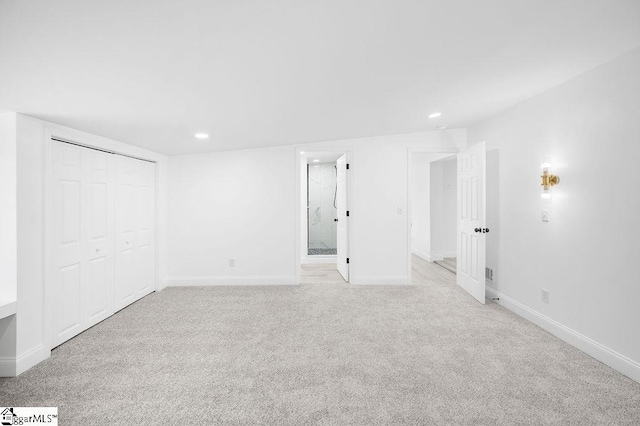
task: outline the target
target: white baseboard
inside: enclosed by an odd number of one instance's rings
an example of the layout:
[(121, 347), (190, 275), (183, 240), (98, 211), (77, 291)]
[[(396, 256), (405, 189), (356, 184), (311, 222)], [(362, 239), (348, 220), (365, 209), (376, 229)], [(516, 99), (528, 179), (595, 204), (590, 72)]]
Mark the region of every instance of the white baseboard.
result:
[(640, 363), (630, 359), (599, 343), (528, 307), (515, 300), (508, 297), (493, 289), (486, 287), (486, 294), (489, 299), (496, 297), (500, 299), (495, 302), (533, 323), (573, 346), (635, 381), (640, 383)]
[(42, 344), (34, 348), (17, 357), (16, 364), (16, 372), (18, 375), (29, 369), (39, 363), (50, 357), (51, 353), (51, 350), (47, 348)]
[(6, 357), (0, 358), (0, 377), (16, 377), (39, 363), (50, 357), (51, 351), (43, 345), (39, 345), (34, 348), (15, 358), (11, 357)]
[(387, 285), (393, 286), (402, 285), (412, 285), (409, 278), (406, 276), (365, 276), (357, 278), (351, 277), (350, 276), (349, 283), (355, 285), (378, 285), (382, 286)]
[(441, 261), (445, 259), (446, 258), (454, 258), (458, 255), (457, 254), (456, 252), (445, 252), (441, 253), (433, 253), (431, 256), (431, 261)]
[(168, 285), (168, 278), (163, 278), (158, 281), (158, 285), (156, 289), (157, 292), (164, 290)]
[(413, 254), (422, 259), (428, 262), (432, 262), (431, 257), (430, 255), (424, 252), (417, 250), (412, 250), (412, 254)]
[(291, 276), (226, 276), (204, 277), (167, 277), (165, 280), (166, 286), (170, 287), (193, 286), (251, 286), (274, 285), (298, 285), (299, 283), (296, 279), (295, 275)]
[(16, 370), (16, 358), (2, 357), (0, 359), (0, 377), (17, 377)]

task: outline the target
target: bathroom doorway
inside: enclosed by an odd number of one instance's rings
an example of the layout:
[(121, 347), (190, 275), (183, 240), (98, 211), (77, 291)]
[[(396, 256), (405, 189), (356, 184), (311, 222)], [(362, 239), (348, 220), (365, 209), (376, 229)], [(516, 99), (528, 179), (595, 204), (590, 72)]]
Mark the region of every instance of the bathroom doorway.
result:
[(307, 256), (335, 256), (337, 252), (337, 187), (336, 183), (337, 169), (335, 161), (321, 163), (319, 159), (313, 159), (307, 166)]
[(349, 282), (349, 223), (351, 219), (349, 210), (351, 189), (350, 167), (349, 160), (353, 156), (350, 150), (320, 151), (303, 150), (298, 147), (296, 154), (298, 161), (298, 177), (299, 186), (297, 190), (299, 207), (298, 247), (299, 265), (312, 264), (331, 264), (330, 268), (335, 268), (346, 282)]

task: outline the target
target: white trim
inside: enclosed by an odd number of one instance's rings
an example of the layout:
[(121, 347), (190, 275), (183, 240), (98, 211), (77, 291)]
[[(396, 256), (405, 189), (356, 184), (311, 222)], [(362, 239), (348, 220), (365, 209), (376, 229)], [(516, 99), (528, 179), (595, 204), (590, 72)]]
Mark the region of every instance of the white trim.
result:
[[(412, 250), (412, 254), (428, 262), (433, 262), (434, 260), (432, 256), (424, 252), (417, 250)], [(439, 259), (434, 259), (437, 260)]]
[(0, 377), (15, 377), (41, 362), (50, 357), (51, 351), (44, 346), (44, 344), (40, 344), (32, 349), (17, 357), (6, 357), (0, 358)]
[(16, 310), (17, 304), (16, 300), (6, 301), (8, 300), (0, 300), (0, 319), (2, 319), (12, 315), (16, 314)]
[(364, 285), (387, 286), (396, 286), (411, 285), (410, 277), (405, 276), (366, 276), (362, 277), (359, 277), (355, 280), (351, 280), (350, 283), (356, 285)]
[(164, 290), (167, 286), (168, 288), (168, 279), (169, 278), (165, 277), (160, 280), (157, 288), (156, 291), (157, 292)]
[(40, 344), (23, 354), (17, 357), (16, 362), (16, 374), (18, 375), (24, 372), (41, 362), (50, 357), (51, 353), (50, 349), (46, 348), (44, 344)]
[(0, 377), (17, 377), (16, 370), (16, 359), (9, 357), (0, 357)]
[(200, 286), (259, 286), (266, 285), (270, 286), (277, 285), (297, 285), (300, 283), (296, 280), (296, 276), (212, 276), (210, 277), (167, 277), (164, 281), (167, 287)]
[(495, 302), (547, 331), (557, 337), (633, 380), (640, 383), (640, 363), (630, 359), (560, 323), (487, 286), (486, 289), (486, 295), (488, 299), (499, 297)]

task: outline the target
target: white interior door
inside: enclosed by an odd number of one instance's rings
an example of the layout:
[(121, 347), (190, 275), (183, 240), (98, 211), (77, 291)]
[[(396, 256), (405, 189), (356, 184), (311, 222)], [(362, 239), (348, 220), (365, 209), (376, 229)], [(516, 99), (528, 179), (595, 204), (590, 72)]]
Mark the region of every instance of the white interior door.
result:
[(51, 340), (52, 347), (60, 344), (112, 314), (113, 310), (112, 302), (113, 274), (113, 175), (110, 154), (52, 140), (51, 156), (53, 177), (52, 234), (52, 247), (51, 254), (53, 269), (49, 282), (53, 299), (52, 322), (53, 334)]
[(82, 262), (83, 257), (81, 224), (82, 200), (82, 149), (77, 146), (52, 141), (52, 150), (51, 155), (53, 179), (52, 216), (52, 252), (50, 253), (54, 269), (50, 281), (53, 302), (52, 317), (52, 347), (56, 346), (81, 332), (81, 295), (83, 267)]
[(348, 219), (347, 212), (348, 208), (347, 203), (347, 163), (346, 154), (344, 154), (336, 160), (337, 171), (336, 178), (336, 195), (337, 225), (337, 269), (342, 276), (347, 283), (349, 279), (348, 250)]
[(113, 313), (114, 253), (114, 238), (113, 155), (92, 149), (82, 148), (84, 172), (84, 193), (82, 225), (83, 233), (86, 239), (84, 246), (84, 260), (86, 267), (84, 271), (82, 296), (84, 311), (83, 330), (103, 320)]
[(135, 300), (135, 270), (134, 266), (135, 238), (136, 194), (136, 182), (133, 159), (125, 157), (119, 157), (116, 161), (115, 231), (115, 311), (120, 310)]
[(136, 250), (134, 254), (135, 268), (135, 288), (136, 300), (155, 290), (155, 223), (155, 164), (148, 161), (132, 160), (138, 162), (135, 166), (136, 172), (136, 199), (137, 203), (136, 210), (135, 230), (136, 234), (135, 239)]
[(458, 154), (457, 172), (458, 192), (457, 215), (458, 219), (457, 230), (458, 237), (457, 250), (458, 267), (457, 274), (457, 283), (481, 303), (485, 304), (485, 234), (487, 230), (485, 223), (486, 202), (485, 195), (486, 181), (485, 176), (486, 150), (485, 143), (481, 142)]
[(117, 158), (116, 173), (115, 217), (116, 237), (115, 247), (116, 257), (115, 309), (119, 310), (155, 290), (155, 163), (120, 156)]

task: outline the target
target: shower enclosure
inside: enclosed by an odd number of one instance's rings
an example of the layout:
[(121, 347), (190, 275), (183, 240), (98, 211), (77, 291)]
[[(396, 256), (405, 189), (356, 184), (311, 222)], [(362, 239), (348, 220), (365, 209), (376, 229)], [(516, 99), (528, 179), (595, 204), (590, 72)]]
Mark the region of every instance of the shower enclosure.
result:
[(314, 163), (307, 166), (307, 198), (308, 230), (308, 255), (335, 255), (337, 251), (336, 224), (335, 220), (337, 216), (335, 204), (336, 190), (336, 170), (335, 163)]

